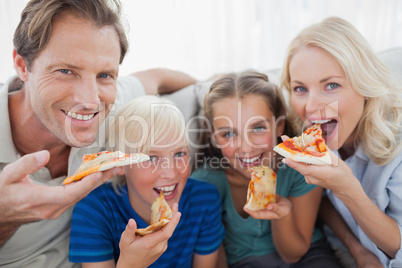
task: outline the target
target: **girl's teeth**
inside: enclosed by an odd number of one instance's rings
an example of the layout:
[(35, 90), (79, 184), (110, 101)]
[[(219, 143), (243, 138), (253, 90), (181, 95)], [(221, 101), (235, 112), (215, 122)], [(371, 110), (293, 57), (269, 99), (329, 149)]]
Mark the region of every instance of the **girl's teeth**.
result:
[(260, 156), (257, 157), (256, 157), (249, 159), (242, 159), (243, 162), (248, 163), (252, 163), (258, 160), (259, 160)]

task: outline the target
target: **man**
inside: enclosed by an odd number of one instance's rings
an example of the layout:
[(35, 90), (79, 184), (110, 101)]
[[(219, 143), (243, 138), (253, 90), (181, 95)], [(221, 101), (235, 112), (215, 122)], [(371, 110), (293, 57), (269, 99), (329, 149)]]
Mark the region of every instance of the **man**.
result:
[[(68, 261), (68, 239), (72, 206), (95, 188), (115, 175), (123, 173), (120, 168), (90, 175), (80, 181), (67, 186), (59, 186), (64, 178), (76, 170), (84, 153), (92, 153), (103, 149), (102, 130), (108, 129), (102, 124), (123, 104), (131, 99), (146, 93), (168, 93), (196, 82), (192, 78), (182, 73), (161, 69), (140, 72), (117, 82), (119, 67), (127, 50), (128, 43), (120, 19), (120, 6), (118, 0), (32, 0), (27, 5), (22, 14), (20, 23), (15, 32), (13, 58), (18, 77), (10, 78), (0, 91), (0, 264), (15, 267), (73, 267)], [(122, 239), (133, 251), (134, 260), (140, 267), (148, 265), (165, 250), (167, 241), (179, 221), (179, 213), (164, 230), (141, 240), (134, 240), (135, 226), (129, 224)], [(146, 254), (135, 254), (139, 248), (146, 246)]]

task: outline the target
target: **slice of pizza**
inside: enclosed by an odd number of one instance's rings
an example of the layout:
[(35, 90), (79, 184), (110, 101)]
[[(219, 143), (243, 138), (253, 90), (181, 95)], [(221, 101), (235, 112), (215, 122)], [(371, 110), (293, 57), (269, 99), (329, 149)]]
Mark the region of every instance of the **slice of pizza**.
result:
[(160, 196), (156, 198), (151, 207), (151, 222), (150, 224), (147, 228), (137, 229), (135, 233), (143, 236), (157, 231), (161, 229), (169, 222), (173, 215), (172, 211), (164, 198), (164, 196), (162, 192), (160, 192)]
[(266, 166), (256, 166), (248, 169), (251, 173), (251, 179), (249, 183), (248, 191), (247, 196), (247, 201), (244, 207), (250, 210), (256, 210), (263, 209), (270, 203), (276, 202), (276, 184), (277, 180), (276, 173), (270, 168)]
[(324, 141), (322, 137), (322, 130), (320, 124), (314, 124), (308, 128), (303, 132), (301, 136), (290, 138), (274, 147), (273, 150), (283, 156), (291, 159), (297, 162), (301, 162), (310, 164), (321, 165), (331, 165), (331, 158), (329, 154), (329, 150)]
[(114, 167), (128, 165), (138, 163), (149, 160), (149, 156), (144, 154), (139, 153), (135, 154), (125, 154), (119, 151), (111, 152), (107, 151), (103, 151), (98, 153), (92, 154), (86, 154), (83, 156), (82, 163), (77, 170), (72, 176), (66, 178), (63, 182), (64, 185), (80, 180), (86, 176), (96, 172), (110, 169)]

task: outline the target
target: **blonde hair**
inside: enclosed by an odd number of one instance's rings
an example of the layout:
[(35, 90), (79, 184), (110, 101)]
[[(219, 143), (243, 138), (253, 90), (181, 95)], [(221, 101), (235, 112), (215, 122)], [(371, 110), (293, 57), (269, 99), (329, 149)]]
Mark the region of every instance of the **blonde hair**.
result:
[(334, 57), (343, 70), (352, 87), (357, 93), (367, 98), (362, 117), (358, 124), (355, 145), (362, 144), (364, 150), (371, 160), (380, 165), (386, 164), (402, 150), (401, 138), (402, 110), (401, 91), (392, 80), (390, 70), (380, 61), (368, 43), (352, 24), (340, 18), (332, 17), (324, 20), (303, 30), (291, 43), (288, 49), (283, 68), (281, 79), (281, 87), (287, 89), (291, 94), (289, 67), (291, 59), (301, 48), (310, 46), (321, 48)]
[[(136, 98), (125, 105), (116, 115), (115, 120), (110, 127), (109, 146), (108, 150), (113, 151), (121, 151), (128, 154), (133, 153), (141, 153), (148, 154), (153, 147), (158, 146), (159, 142), (170, 137), (169, 144), (183, 144), (187, 146), (187, 134), (184, 117), (181, 111), (170, 101), (157, 96), (146, 95)], [(119, 176), (112, 179), (112, 183), (115, 189), (126, 183), (124, 177)]]

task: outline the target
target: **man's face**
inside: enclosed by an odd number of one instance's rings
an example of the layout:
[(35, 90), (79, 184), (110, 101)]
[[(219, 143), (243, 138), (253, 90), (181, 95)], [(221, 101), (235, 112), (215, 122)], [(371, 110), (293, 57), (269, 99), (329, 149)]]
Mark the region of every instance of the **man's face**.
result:
[(112, 26), (98, 28), (90, 22), (77, 18), (67, 12), (54, 21), (49, 42), (43, 50), (34, 61), (25, 84), (33, 110), (43, 130), (51, 132), (57, 139), (68, 145), (78, 147), (87, 146), (94, 142), (100, 125), (110, 110), (116, 96), (116, 80), (118, 75), (120, 54), (120, 46), (117, 34)]

